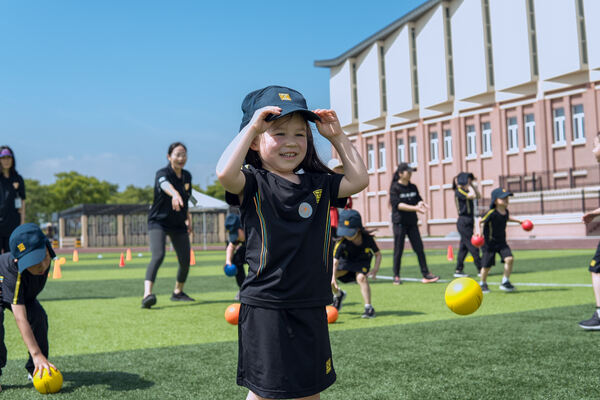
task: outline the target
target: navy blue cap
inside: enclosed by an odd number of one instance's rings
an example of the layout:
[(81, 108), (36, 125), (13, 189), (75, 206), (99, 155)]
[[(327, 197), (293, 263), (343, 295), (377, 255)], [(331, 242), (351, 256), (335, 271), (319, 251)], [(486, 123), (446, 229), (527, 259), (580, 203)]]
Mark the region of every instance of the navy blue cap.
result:
[(340, 212), (339, 217), (339, 221), (337, 231), (337, 236), (347, 236), (349, 237), (355, 235), (358, 229), (362, 228), (362, 222), (360, 214), (356, 211), (351, 209), (345, 209)]
[(491, 196), (491, 203), (490, 208), (494, 208), (496, 199), (501, 199), (506, 198), (510, 196), (513, 196), (513, 193), (504, 189), (500, 187), (493, 190)]
[(457, 184), (463, 186), (468, 184), (468, 180), (471, 179), (471, 180), (475, 180), (474, 174), (466, 172), (462, 172), (457, 175)]
[(9, 248), (12, 256), (18, 260), (18, 271), (21, 273), (26, 269), (43, 261), (46, 256), (46, 250), (50, 251), (50, 256), (54, 258), (55, 254), (48, 240), (39, 227), (35, 224), (31, 223), (27, 223), (19, 226), (14, 230), (9, 239)]
[(238, 230), (241, 226), (241, 221), (239, 216), (235, 214), (228, 214), (225, 219), (225, 227), (229, 234), (229, 242), (234, 242), (238, 240), (239, 235)]
[(281, 86), (269, 86), (262, 89), (257, 90), (250, 93), (244, 98), (242, 105), (243, 116), (240, 128), (241, 131), (251, 120), (256, 110), (268, 106), (276, 106), (282, 108), (281, 115), (270, 114), (265, 121), (272, 121), (294, 112), (300, 112), (306, 120), (311, 121), (320, 120), (319, 116), (308, 109), (306, 101), (302, 94), (295, 90)]

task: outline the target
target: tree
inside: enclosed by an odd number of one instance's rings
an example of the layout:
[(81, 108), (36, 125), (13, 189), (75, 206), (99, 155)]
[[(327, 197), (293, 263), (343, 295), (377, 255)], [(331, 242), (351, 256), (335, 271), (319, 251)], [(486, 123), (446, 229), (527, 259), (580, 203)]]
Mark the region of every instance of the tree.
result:
[(109, 204), (148, 204), (153, 202), (154, 190), (152, 186), (146, 186), (142, 188), (137, 187), (133, 185), (128, 185), (123, 192), (118, 192), (113, 195), (108, 201)]
[(69, 172), (61, 172), (55, 174), (56, 180), (53, 184), (49, 185), (48, 188), (52, 202), (53, 211), (61, 211), (80, 204), (106, 204), (109, 199), (117, 193), (118, 185), (104, 181), (100, 181), (96, 178), (82, 175), (74, 171)]
[(221, 184), (219, 180), (215, 180), (213, 184), (209, 185), (203, 192), (208, 195), (215, 198), (225, 201), (225, 190)]
[(47, 186), (42, 184), (37, 180), (29, 179), (25, 179), (26, 197), (26, 222), (32, 222), (38, 224), (49, 221), (51, 220), (51, 216), (54, 211), (52, 207), (53, 202)]

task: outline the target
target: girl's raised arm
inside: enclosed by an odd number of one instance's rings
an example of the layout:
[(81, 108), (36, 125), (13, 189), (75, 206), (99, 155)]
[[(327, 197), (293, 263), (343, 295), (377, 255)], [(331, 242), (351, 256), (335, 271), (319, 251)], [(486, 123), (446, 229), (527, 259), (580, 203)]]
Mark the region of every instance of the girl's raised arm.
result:
[(346, 197), (359, 192), (366, 188), (368, 184), (368, 176), (366, 168), (358, 152), (344, 133), (342, 129), (335, 111), (318, 109), (314, 111), (321, 119), (321, 121), (316, 121), (316, 125), (321, 135), (328, 139), (332, 144), (340, 156), (344, 169), (344, 177), (340, 184), (338, 197)]
[(225, 150), (217, 163), (216, 171), (217, 177), (227, 192), (240, 195), (242, 193), (245, 185), (245, 177), (241, 171), (241, 168), (249, 148), (256, 136), (264, 132), (271, 126), (272, 122), (264, 121), (269, 114), (279, 115), (281, 112), (281, 108), (272, 106), (268, 106), (257, 110), (254, 114), (252, 119), (231, 142)]

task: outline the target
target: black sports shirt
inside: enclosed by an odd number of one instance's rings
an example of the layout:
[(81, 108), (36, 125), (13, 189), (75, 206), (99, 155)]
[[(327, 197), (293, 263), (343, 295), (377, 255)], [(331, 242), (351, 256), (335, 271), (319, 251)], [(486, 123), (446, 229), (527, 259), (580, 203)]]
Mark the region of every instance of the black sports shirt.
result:
[[(240, 297), (242, 303), (267, 308), (295, 308), (323, 306), (331, 303), (332, 250), (331, 245), (330, 206), (344, 204), (347, 199), (337, 199), (339, 186), (343, 176), (338, 174), (312, 173), (297, 174), (301, 182), (297, 184), (270, 172), (247, 165), (242, 168), (246, 181), (243, 193), (243, 201), (240, 206), (242, 223), (246, 238), (246, 261), (249, 266), (248, 275), (241, 288)], [(226, 192), (227, 203), (239, 206), (239, 196)]]
[(359, 245), (354, 244), (353, 242), (344, 238), (337, 242), (334, 248), (334, 258), (339, 260), (339, 269), (351, 269), (361, 267), (369, 266), (371, 262), (373, 254), (378, 252), (379, 249), (374, 239), (371, 235), (362, 234), (362, 243)]
[[(149, 213), (148, 219), (149, 229), (156, 228), (161, 228), (170, 231), (174, 231), (187, 232), (187, 227), (185, 224), (188, 212), (188, 201), (191, 196), (192, 190), (192, 176), (187, 170), (183, 169), (180, 179), (170, 165), (161, 169), (156, 172), (154, 187), (154, 200)], [(183, 207), (178, 211), (173, 210), (172, 205), (172, 198), (159, 187), (164, 181), (168, 181), (181, 196), (183, 203)]]
[(0, 286), (2, 303), (7, 304), (25, 304), (33, 301), (43, 289), (47, 280), (49, 269), (42, 275), (34, 275), (25, 270), (21, 273), (18, 272), (18, 268), (11, 253), (5, 253), (0, 256)]
[(7, 236), (18, 226), (21, 224), (21, 217), (15, 205), (15, 201), (17, 197), (24, 201), (26, 197), (24, 179), (17, 173), (12, 175), (7, 178), (0, 172), (0, 230), (8, 233)]
[(505, 215), (500, 214), (495, 208), (489, 210), (482, 219), (484, 226), (483, 233), (486, 245), (495, 244), (506, 244), (506, 228), (509, 217), (509, 212), (507, 208)]
[(410, 183), (407, 185), (403, 185), (397, 182), (393, 182), (390, 189), (390, 201), (392, 208), (392, 222), (397, 224), (408, 225), (417, 225), (418, 221), (417, 214), (416, 212), (398, 210), (398, 204), (403, 203), (414, 206), (418, 204), (422, 199), (415, 184)]
[(474, 216), (474, 203), (472, 199), (467, 199), (468, 192), (459, 187), (455, 191), (455, 200), (458, 213), (459, 216), (465, 216), (473, 218)]

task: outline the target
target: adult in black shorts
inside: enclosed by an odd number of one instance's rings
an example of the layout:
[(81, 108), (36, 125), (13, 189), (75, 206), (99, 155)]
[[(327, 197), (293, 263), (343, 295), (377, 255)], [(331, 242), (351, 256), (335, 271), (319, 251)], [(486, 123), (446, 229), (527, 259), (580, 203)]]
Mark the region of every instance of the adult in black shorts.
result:
[(195, 301), (182, 291), (189, 271), (190, 261), (190, 242), (188, 234), (191, 230), (191, 218), (188, 211), (188, 204), (192, 191), (192, 178), (190, 173), (183, 168), (187, 160), (187, 148), (181, 142), (175, 142), (169, 146), (167, 157), (170, 162), (167, 166), (157, 171), (154, 186), (154, 200), (148, 216), (148, 230), (152, 257), (147, 269), (146, 274), (142, 304), (142, 308), (149, 308), (156, 304), (156, 297), (152, 292), (153, 285), (159, 268), (164, 259), (165, 253), (166, 236), (168, 235), (176, 252), (179, 264), (174, 292), (171, 297), (171, 301)]
[(13, 151), (7, 146), (0, 146), (0, 164), (1, 168), (0, 179), (0, 253), (9, 252), (9, 238), (14, 229), (25, 222), (25, 184), (23, 178), (17, 172), (15, 168), (16, 163)]
[(404, 248), (405, 237), (408, 236), (410, 242), (414, 252), (417, 254), (418, 260), (423, 278), (422, 283), (429, 283), (437, 281), (440, 277), (431, 273), (428, 269), (422, 241), (419, 231), (417, 213), (424, 214), (429, 207), (422, 199), (416, 186), (410, 182), (411, 175), (415, 170), (406, 163), (400, 163), (393, 176), (390, 188), (390, 202), (392, 209), (392, 216), (394, 239), (394, 257), (393, 262), (394, 284), (401, 284), (400, 276), (401, 260)]
[[(240, 289), (246, 277), (245, 268), (244, 270), (246, 248), (244, 231), (241, 225), (241, 220), (239, 216), (235, 214), (227, 214), (225, 221), (225, 226), (228, 233), (228, 244), (226, 250), (226, 265), (236, 265), (236, 283)], [(239, 290), (236, 295), (235, 300), (239, 300)]]
[[(474, 220), (475, 213), (474, 200), (480, 198), (480, 194), (474, 182), (475, 178), (472, 173), (462, 172), (457, 175), (453, 182), (453, 188), (455, 191), (455, 200), (458, 214), (457, 225), (457, 229), (460, 235), (460, 243), (457, 258), (457, 263), (454, 277), (466, 277), (469, 275), (464, 272), (464, 260), (468, 251), (473, 256), (473, 260), (479, 273), (481, 269), (481, 260), (478, 248), (474, 246), (471, 242), (475, 225)], [(479, 228), (477, 232), (479, 235)]]

